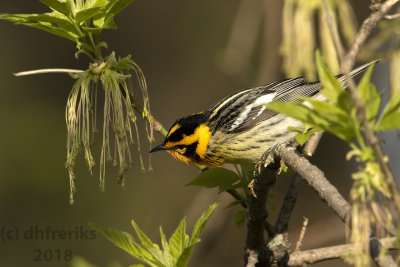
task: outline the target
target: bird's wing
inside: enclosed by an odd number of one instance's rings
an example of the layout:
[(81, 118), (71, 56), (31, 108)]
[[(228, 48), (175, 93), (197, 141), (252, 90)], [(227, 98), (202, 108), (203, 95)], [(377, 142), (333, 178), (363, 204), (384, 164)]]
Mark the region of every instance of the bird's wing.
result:
[[(213, 126), (214, 131), (221, 130), (227, 133), (236, 133), (245, 131), (253, 127), (259, 123), (277, 115), (277, 112), (267, 109), (265, 104), (277, 101), (282, 102), (286, 102), (301, 101), (301, 97), (310, 97), (316, 94), (321, 90), (322, 86), (321, 82), (306, 82), (304, 78), (298, 78), (288, 79), (278, 82), (272, 83), (268, 85), (259, 87), (242, 90), (231, 95), (225, 98), (213, 106), (210, 110), (211, 114), (210, 121)], [(352, 77), (364, 71), (368, 67), (377, 61), (373, 61), (357, 68), (350, 72), (350, 76)], [(343, 87), (347, 87), (347, 81), (343, 75), (339, 73), (336, 77)]]
[(299, 97), (297, 96), (310, 96), (317, 92), (321, 88), (312, 84), (310, 88), (303, 78), (296, 78), (294, 79), (289, 79), (264, 86), (240, 91), (224, 99), (215, 105), (211, 111), (211, 123), (214, 119), (214, 129), (218, 129), (228, 133), (236, 133), (248, 130), (262, 121), (266, 120), (276, 115), (277, 112), (267, 109), (264, 104), (276, 101), (286, 102), (293, 101)]

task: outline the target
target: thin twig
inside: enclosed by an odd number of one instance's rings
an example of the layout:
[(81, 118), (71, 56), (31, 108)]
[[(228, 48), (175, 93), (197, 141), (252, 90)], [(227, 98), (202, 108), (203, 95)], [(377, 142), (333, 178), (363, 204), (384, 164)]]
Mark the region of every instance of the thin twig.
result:
[(300, 250), (300, 248), (302, 244), (307, 228), (308, 222), (308, 218), (304, 217), (303, 218), (303, 222), (302, 226), (297, 243), (296, 244), (294, 251), (296, 251)]
[(354, 65), (355, 59), (358, 52), (360, 48), (377, 24), (394, 5), (400, 1), (398, 0), (388, 0), (383, 3), (379, 5), (376, 9), (363, 23), (355, 38), (355, 39), (350, 48), (346, 54), (343, 61), (341, 65), (341, 70), (345, 73), (350, 71)]
[(388, 15), (384, 16), (384, 19), (391, 20), (395, 19), (399, 19), (400, 17), (400, 13), (396, 14)]
[(55, 68), (49, 68), (45, 69), (41, 69), (26, 71), (14, 73), (12, 74), (17, 77), (24, 76), (41, 74), (56, 73), (81, 73), (84, 71), (82, 70), (73, 69)]
[[(309, 250), (303, 251), (296, 251), (290, 254), (289, 263), (288, 261), (288, 266), (301, 266), (315, 263), (327, 260), (334, 259), (338, 259), (346, 255), (350, 251), (354, 248), (354, 244), (343, 244), (345, 245), (340, 245), (329, 247)], [(397, 238), (388, 238), (380, 239), (379, 241), (385, 249), (394, 249), (394, 243)]]
[(291, 183), (287, 192), (281, 208), (279, 213), (278, 218), (275, 224), (274, 230), (274, 234), (282, 234), (288, 231), (288, 226), (291, 216), (292, 212), (296, 203), (298, 193), (301, 180), (302, 180), (300, 176), (297, 174), (295, 174), (292, 179)]
[(307, 156), (310, 156), (314, 154), (321, 139), (324, 133), (325, 132), (318, 132), (313, 135), (312, 135), (305, 145), (303, 151)]

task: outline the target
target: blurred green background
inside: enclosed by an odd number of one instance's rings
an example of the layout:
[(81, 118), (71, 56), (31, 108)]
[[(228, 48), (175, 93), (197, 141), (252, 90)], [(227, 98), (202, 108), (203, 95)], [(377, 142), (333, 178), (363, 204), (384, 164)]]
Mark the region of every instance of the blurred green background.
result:
[[(74, 59), (75, 48), (73, 43), (37, 30), (0, 21), (0, 81), (0, 118), (1, 122), (0, 141), (0, 231), (17, 229), (21, 235), (24, 231), (36, 226), (44, 231), (48, 226), (55, 230), (73, 230), (81, 226), (89, 231), (88, 221), (132, 232), (130, 222), (132, 217), (155, 242), (159, 240), (158, 232), (160, 224), (169, 236), (182, 218), (187, 216), (190, 231), (196, 218), (213, 202), (222, 198), (222, 203), (207, 226), (201, 242), (195, 249), (189, 266), (242, 266), (245, 235), (245, 227), (237, 228), (232, 219), (237, 208), (224, 209), (231, 199), (229, 195), (220, 195), (214, 190), (184, 186), (199, 173), (197, 169), (174, 160), (166, 153), (157, 153), (152, 157), (153, 172), (142, 174), (137, 164), (128, 171), (124, 189), (117, 184), (116, 171), (111, 165), (107, 166), (106, 191), (102, 194), (98, 188), (98, 169), (90, 175), (81, 157), (76, 168), (77, 188), (74, 206), (69, 206), (69, 187), (68, 174), (64, 167), (66, 148), (65, 104), (73, 80), (66, 74), (53, 74), (15, 78), (12, 73), (25, 70), (55, 67), (85, 69), (88, 63), (84, 55), (78, 60)], [(230, 74), (222, 68), (222, 57), (240, 0), (169, 1), (137, 0), (116, 18), (118, 31), (104, 31), (103, 38), (119, 56), (132, 55), (134, 60), (142, 67), (148, 82), (152, 113), (167, 128), (179, 117), (203, 110), (228, 94), (239, 89), (268, 83), (282, 78), (279, 54), (281, 2), (266, 1), (267, 17), (263, 30), (268, 30), (267, 39), (257, 41), (268, 47), (258, 47), (247, 69), (238, 74)], [(71, 266), (64, 260), (35, 262), (36, 250), (72, 250), (73, 256), (80, 256), (98, 266), (106, 266), (115, 261), (127, 266), (135, 260), (97, 233), (94, 239), (76, 238), (69, 240), (28, 240), (21, 237), (18, 241), (0, 240), (0, 266)], [(303, 244), (303, 249), (345, 243), (345, 230), (341, 222), (307, 185), (303, 184), (290, 225), (290, 240), (295, 242), (304, 217), (309, 218), (309, 226)], [(355, 170), (355, 164), (344, 159), (347, 149), (343, 143), (326, 134), (313, 159), (347, 198), (351, 183), (350, 173)], [(39, 1), (14, 0), (1, 0), (0, 12), (13, 13), (38, 13), (48, 11)], [(385, 147), (397, 175), (399, 174), (399, 142), (394, 134), (388, 134)], [(290, 179), (283, 176), (273, 189), (275, 211), (270, 212), (271, 219), (276, 217)], [(381, 90), (387, 90), (387, 67), (384, 62), (376, 68), (374, 75)], [(367, 5), (359, 4), (355, 9), (360, 20), (366, 17), (369, 11)], [(147, 160), (148, 145), (142, 130), (143, 158)], [(314, 266), (344, 266), (341, 261), (332, 261)], [(100, 145), (102, 137), (98, 135), (96, 145)], [(163, 139), (156, 134), (156, 144)]]

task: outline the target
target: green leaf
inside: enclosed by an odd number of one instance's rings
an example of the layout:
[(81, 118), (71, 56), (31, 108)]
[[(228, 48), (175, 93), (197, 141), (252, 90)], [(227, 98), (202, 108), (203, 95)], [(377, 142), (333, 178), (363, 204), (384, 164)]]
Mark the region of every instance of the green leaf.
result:
[(169, 245), (166, 240), (165, 234), (164, 233), (162, 229), (162, 227), (160, 227), (160, 231), (161, 243), (163, 250), (163, 263), (167, 266), (173, 266), (173, 258), (171, 255)]
[(22, 23), (26, 26), (32, 27), (35, 28), (51, 33), (51, 34), (65, 38), (75, 42), (79, 37), (79, 36), (69, 31), (67, 31), (57, 27), (47, 25), (36, 23)]
[(73, 28), (73, 24), (69, 21), (67, 17), (59, 13), (51, 12), (52, 13), (36, 14), (8, 14), (4, 13), (0, 14), (0, 19), (4, 19), (17, 23), (21, 24), (26, 23), (50, 23), (55, 24), (68, 25)]
[(0, 19), (11, 21), (15, 23), (43, 30), (53, 34), (59, 36), (66, 38), (73, 41), (80, 37), (79, 33), (74, 26), (63, 14), (57, 13), (51, 12), (53, 13), (37, 14), (0, 14)]
[(363, 76), (359, 84), (358, 85), (357, 90), (361, 100), (365, 103), (369, 99), (370, 95), (369, 86), (370, 88), (370, 78), (373, 70), (374, 64), (371, 64), (371, 66), (369, 66), (367, 70)]
[(107, 8), (107, 16), (111, 16), (113, 17), (117, 15), (118, 14), (130, 4), (135, 0), (113, 0), (115, 1), (110, 1), (110, 2)]
[(283, 161), (280, 165), (278, 173), (279, 176), (289, 174), (289, 170), (290, 171), (288, 166), (287, 166)]
[(370, 90), (370, 95), (368, 100), (366, 103), (366, 108), (367, 118), (373, 125), (377, 119), (377, 115), (378, 115), (381, 102), (381, 97), (378, 93), (375, 86), (372, 83), (370, 86), (369, 92)]
[(218, 168), (211, 168), (208, 170), (203, 172), (186, 185), (186, 186), (190, 185), (195, 186), (200, 186), (209, 188), (218, 187), (223, 190), (226, 190), (233, 187), (231, 186), (238, 181), (240, 181), (240, 177), (234, 172), (220, 167)]
[(108, 29), (116, 29), (116, 25), (114, 21), (114, 17), (124, 9), (131, 3), (135, 0), (113, 0), (115, 1), (110, 1), (106, 7), (104, 8), (105, 10), (104, 14), (101, 14), (94, 17), (93, 23), (96, 27)]
[(154, 244), (153, 243), (144, 233), (139, 227), (133, 219), (131, 222), (131, 223), (134, 229), (136, 234), (141, 242), (143, 246), (151, 248), (152, 247), (158, 249), (159, 249), (158, 245)]
[(357, 88), (357, 90), (361, 100), (364, 104), (366, 108), (366, 112), (367, 118), (372, 124), (376, 119), (376, 117), (379, 111), (379, 110), (381, 99), (375, 87), (370, 82), (370, 78), (375, 64), (371, 64), (373, 65), (369, 66), (366, 72), (363, 76)]
[[(92, 228), (102, 233), (111, 241), (116, 245), (126, 251), (146, 265), (154, 267), (170, 267), (168, 266), (186, 267), (188, 259), (195, 244), (200, 242), (200, 238), (205, 226), (214, 210), (218, 205), (218, 203), (213, 203), (201, 216), (197, 221), (195, 225), (189, 243), (189, 237), (185, 234), (186, 222), (185, 218), (182, 220), (172, 236), (167, 243), (165, 235), (161, 227), (160, 228), (161, 243), (162, 245), (163, 251), (160, 250), (157, 244), (153, 244), (149, 238), (142, 232), (136, 223), (132, 219), (132, 225), (142, 244), (143, 245), (138, 244), (130, 234), (111, 228), (106, 228), (91, 224), (90, 225)], [(142, 265), (133, 265), (137, 267)]]
[(247, 210), (246, 212), (246, 210), (240, 210), (236, 212), (234, 217), (234, 221), (237, 227), (245, 226), (244, 225), (246, 221)]
[(376, 129), (376, 131), (386, 131), (398, 129), (400, 126), (400, 112), (391, 112), (393, 113), (389, 113), (384, 117), (382, 119), (378, 125)]
[(151, 254), (148, 253), (136, 243), (133, 237), (128, 233), (114, 229), (110, 227), (104, 228), (106, 227), (101, 227), (94, 224), (88, 224), (95, 230), (100, 232), (108, 239), (117, 246), (124, 250), (136, 258), (147, 264), (151, 266), (161, 266), (152, 258)]
[(350, 112), (354, 107), (353, 101), (351, 99), (349, 94), (344, 91), (338, 96), (337, 103), (333, 103), (338, 107), (346, 113)]
[(207, 223), (215, 209), (218, 207), (219, 203), (219, 202), (215, 203), (214, 203), (211, 205), (209, 207), (201, 216), (196, 222), (191, 237), (190, 244), (194, 244), (193, 243), (195, 239), (199, 239)]
[(383, 116), (387, 115), (386, 114), (398, 111), (400, 107), (400, 91), (398, 91), (390, 100), (386, 106), (383, 112)]
[(81, 27), (83, 31), (90, 33), (92, 33), (98, 35), (102, 32), (103, 29), (101, 28), (96, 28), (81, 26), (83, 27)]
[(179, 257), (176, 264), (176, 267), (187, 267), (187, 263), (191, 254), (193, 248), (195, 244), (194, 243), (186, 247), (185, 248)]
[(253, 173), (255, 169), (255, 164), (248, 164), (244, 163), (246, 164), (240, 164), (241, 170), (243, 176), (249, 178), (249, 176), (252, 180), (253, 176)]
[(386, 106), (385, 107), (380, 120), (376, 127), (375, 126), (376, 131), (380, 131), (391, 130), (396, 129), (400, 127), (400, 110), (399, 112), (400, 104), (400, 91), (398, 91), (390, 100)]
[[(159, 263), (162, 265), (156, 265), (159, 266), (165, 266), (164, 256), (158, 245), (152, 242), (144, 233), (135, 222), (133, 219), (132, 222), (131, 222), (137, 236), (141, 242), (142, 246), (141, 248), (146, 252), (147, 257), (148, 257), (155, 260), (154, 261)], [(148, 256), (151, 255), (151, 257)]]
[(312, 104), (313, 108), (313, 112), (315, 109), (317, 113), (320, 112), (321, 112), (340, 115), (347, 116), (347, 115), (346, 111), (335, 105), (329, 102), (324, 102), (320, 100), (316, 100), (308, 97), (307, 102)]
[(320, 53), (317, 49), (316, 54), (316, 59), (317, 67), (319, 78), (323, 86), (321, 93), (334, 103), (337, 103), (337, 100), (340, 94), (342, 94), (344, 90), (342, 86), (335, 76), (330, 73), (330, 72), (324, 63), (320, 55)]
[(69, 5), (66, 0), (38, 0), (41, 2), (46, 5), (50, 8), (63, 14), (67, 16), (71, 15), (71, 13), (72, 13)]
[(304, 145), (307, 142), (311, 135), (312, 135), (319, 130), (315, 129), (316, 128), (307, 128), (303, 131), (294, 127), (288, 127), (288, 129), (292, 131), (297, 132), (297, 134), (295, 137), (297, 141), (300, 145)]
[(142, 244), (142, 249), (148, 253), (147, 255), (151, 255), (152, 257), (150, 258), (154, 258), (155, 261), (160, 263), (164, 263), (164, 257), (162, 252), (157, 244), (153, 243), (139, 227), (133, 219), (132, 221), (132, 225), (135, 230), (135, 232), (137, 236)]
[(84, 7), (85, 9), (89, 8), (100, 7), (105, 7), (109, 4), (110, 0), (86, 0), (85, 3)]
[(202, 233), (206, 224), (209, 221), (210, 217), (218, 205), (219, 204), (218, 202), (211, 205), (210, 206), (201, 216), (197, 221), (195, 225), (188, 245), (183, 251), (178, 260), (176, 264), (177, 267), (186, 267), (190, 255), (193, 248), (196, 243), (200, 242), (200, 236)]
[(189, 241), (189, 236), (185, 233), (186, 229), (186, 221), (187, 220), (183, 219), (169, 240), (169, 246), (172, 257), (177, 261), (184, 249), (187, 245)]
[(308, 122), (309, 118), (309, 116), (311, 113), (310, 109), (303, 105), (303, 104), (295, 102), (271, 102), (265, 105), (267, 108), (273, 110), (304, 122)]
[[(86, 0), (38, 0), (53, 10), (53, 12), (42, 14), (0, 14), (0, 19), (10, 20), (16, 23), (46, 31), (52, 34), (63, 37), (75, 42), (80, 45), (78, 38), (83, 37), (85, 33), (101, 34), (102, 29), (115, 29), (114, 17), (131, 3), (134, 0)], [(92, 18), (94, 27), (87, 27), (91, 24), (87, 23), (80, 26), (83, 22), (87, 22)]]
[(76, 20), (78, 24), (79, 23), (86, 21), (99, 14), (103, 8), (101, 7), (92, 7), (94, 8), (90, 8), (82, 10), (76, 13), (75, 17), (75, 21)]
[(354, 137), (354, 121), (351, 116), (338, 107), (332, 104), (308, 98), (306, 100), (314, 107), (311, 109), (300, 103), (290, 102), (291, 103), (274, 102), (266, 104), (267, 108), (274, 110), (299, 120), (306, 124), (332, 133), (342, 139), (347, 141)]

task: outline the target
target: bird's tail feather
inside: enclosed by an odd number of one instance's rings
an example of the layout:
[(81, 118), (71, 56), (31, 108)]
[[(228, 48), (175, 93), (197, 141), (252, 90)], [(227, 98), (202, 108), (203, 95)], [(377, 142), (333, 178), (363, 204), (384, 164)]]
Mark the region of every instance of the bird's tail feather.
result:
[[(368, 63), (366, 63), (354, 69), (350, 72), (350, 75), (352, 78), (363, 72), (371, 65), (379, 62), (379, 60), (375, 60)], [(336, 76), (339, 81), (342, 85), (342, 86), (346, 88), (348, 84), (347, 85), (347, 81), (344, 75), (345, 74), (340, 74)]]

